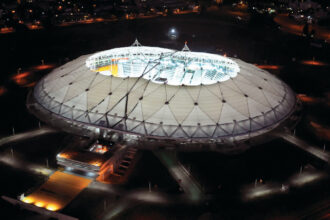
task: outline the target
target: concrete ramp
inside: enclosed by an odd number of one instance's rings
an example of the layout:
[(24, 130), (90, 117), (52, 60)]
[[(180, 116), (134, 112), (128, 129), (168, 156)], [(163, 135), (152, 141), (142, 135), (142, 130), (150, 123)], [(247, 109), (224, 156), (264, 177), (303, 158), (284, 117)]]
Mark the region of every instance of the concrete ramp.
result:
[(39, 188), (31, 194), (21, 198), (22, 201), (29, 204), (32, 204), (37, 207), (46, 209), (50, 211), (55, 211), (63, 209), (67, 205), (85, 188), (92, 182), (92, 180), (78, 176), (57, 171), (53, 175), (52, 174), (46, 183), (45, 183)]

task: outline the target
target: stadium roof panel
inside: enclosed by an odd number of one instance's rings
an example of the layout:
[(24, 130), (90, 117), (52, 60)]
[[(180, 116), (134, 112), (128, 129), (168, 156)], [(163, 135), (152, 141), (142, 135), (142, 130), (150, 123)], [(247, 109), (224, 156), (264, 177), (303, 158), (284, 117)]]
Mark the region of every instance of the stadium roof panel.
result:
[(136, 44), (130, 47), (117, 48), (78, 58), (56, 69), (40, 81), (35, 88), (34, 97), (43, 108), (65, 119), (111, 130), (156, 138), (187, 139), (216, 139), (229, 136), (233, 137), (248, 134), (252, 136), (268, 131), (289, 116), (295, 105), (295, 95), (286, 84), (269, 73), (254, 66), (237, 59), (230, 59), (219, 55), (186, 51), (178, 51), (156, 47), (147, 47)]

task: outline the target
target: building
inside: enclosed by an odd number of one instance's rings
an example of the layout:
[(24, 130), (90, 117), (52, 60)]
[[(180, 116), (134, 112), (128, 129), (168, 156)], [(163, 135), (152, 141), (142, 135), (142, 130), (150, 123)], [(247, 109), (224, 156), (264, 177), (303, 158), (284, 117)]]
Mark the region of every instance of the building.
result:
[(45, 122), (68, 132), (97, 138), (110, 139), (113, 134), (119, 134), (126, 140), (135, 140), (140, 147), (150, 148), (161, 147), (188, 150), (199, 149), (216, 150), (224, 152), (232, 152), (245, 149), (254, 143), (268, 140), (267, 134), (291, 121), (297, 108), (297, 101), (294, 92), (283, 82), (268, 72), (241, 60), (218, 55), (199, 52), (191, 52), (187, 45), (180, 51), (156, 47), (141, 46), (137, 40), (132, 46), (113, 49), (96, 53), (91, 55), (84, 55), (56, 69), (39, 81), (28, 98), (27, 105), (31, 112)]
[(83, 139), (76, 140), (70, 143), (68, 147), (67, 147), (57, 154), (56, 159), (58, 165), (68, 171), (81, 174), (92, 178), (96, 178), (101, 181), (105, 180), (109, 175), (119, 176), (123, 176), (134, 158), (136, 149), (132, 148), (128, 148), (124, 145), (117, 143), (116, 144), (112, 142), (99, 140), (92, 142), (88, 139), (81, 138)]
[(74, 145), (70, 147), (66, 148), (56, 156), (57, 164), (62, 167), (66, 168), (66, 169), (71, 171), (73, 170), (80, 171), (85, 174), (92, 177), (96, 177), (105, 169), (109, 169), (109, 172), (113, 172), (113, 163), (109, 160), (111, 160), (116, 148), (113, 143), (103, 144), (97, 142), (90, 144), (82, 144)]

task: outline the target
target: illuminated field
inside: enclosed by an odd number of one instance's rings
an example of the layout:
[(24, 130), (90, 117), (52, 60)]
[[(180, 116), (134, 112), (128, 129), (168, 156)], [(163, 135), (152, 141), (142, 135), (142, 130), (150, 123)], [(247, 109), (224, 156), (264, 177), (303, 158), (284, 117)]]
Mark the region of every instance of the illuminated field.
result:
[(135, 47), (129, 47), (117, 48), (97, 53), (89, 57), (86, 61), (86, 66), (91, 70), (107, 76), (111, 75), (122, 78), (131, 77), (135, 78), (142, 77), (155, 83), (164, 84), (165, 81), (168, 85), (193, 85), (197, 86), (201, 84), (208, 85), (225, 81), (236, 76), (240, 69), (237, 63), (230, 59), (220, 55), (198, 52), (191, 52), (187, 46), (184, 51), (177, 51), (165, 48), (141, 46), (137, 43)]
[(57, 171), (57, 172), (50, 176), (49, 180), (45, 183), (37, 190), (28, 196), (23, 198), (22, 201), (30, 204), (34, 204), (36, 206), (47, 209), (51, 211), (56, 211), (62, 209), (71, 201), (85, 188), (90, 184), (91, 180), (81, 177)]

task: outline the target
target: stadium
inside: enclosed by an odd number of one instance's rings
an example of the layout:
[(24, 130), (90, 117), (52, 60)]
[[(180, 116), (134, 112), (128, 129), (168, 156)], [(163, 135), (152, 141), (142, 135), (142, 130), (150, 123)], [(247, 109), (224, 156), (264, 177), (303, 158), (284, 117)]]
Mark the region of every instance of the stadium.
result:
[(263, 142), (269, 140), (268, 134), (287, 125), (294, 117), (298, 104), (294, 93), (285, 83), (266, 71), (239, 59), (201, 52), (191, 52), (186, 44), (181, 51), (163, 48), (143, 46), (136, 40), (132, 46), (117, 48), (82, 56), (54, 70), (39, 81), (28, 97), (27, 104), (29, 110), (41, 120), (55, 127), (67, 132), (99, 139), (110, 139), (117, 137), (132, 141), (141, 147), (150, 148), (174, 148), (184, 150), (204, 149), (230, 152), (245, 149), (254, 143)]

